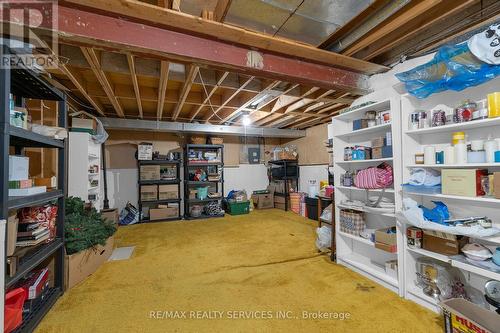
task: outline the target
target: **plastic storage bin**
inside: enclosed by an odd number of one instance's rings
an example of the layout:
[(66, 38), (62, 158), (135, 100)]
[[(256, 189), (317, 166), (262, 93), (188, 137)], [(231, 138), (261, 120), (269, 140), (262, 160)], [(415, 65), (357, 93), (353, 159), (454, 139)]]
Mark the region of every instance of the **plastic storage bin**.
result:
[(248, 214), (249, 212), (249, 206), (250, 202), (248, 201), (244, 201), (246, 202), (228, 202), (228, 208), (229, 212), (227, 212), (231, 215), (237, 215)]

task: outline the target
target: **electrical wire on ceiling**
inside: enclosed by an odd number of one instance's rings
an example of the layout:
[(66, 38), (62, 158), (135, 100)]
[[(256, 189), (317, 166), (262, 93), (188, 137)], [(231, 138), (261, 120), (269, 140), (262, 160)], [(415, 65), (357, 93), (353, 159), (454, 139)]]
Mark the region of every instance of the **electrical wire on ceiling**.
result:
[(279, 33), (281, 29), (288, 21), (297, 11), (302, 5), (305, 1), (306, 0), (302, 0), (300, 4), (291, 12), (285, 21), (281, 24), (273, 35), (274, 38), (278, 33)]
[[(209, 96), (208, 92), (206, 89), (206, 87), (203, 79), (201, 73), (202, 72), (198, 70), (198, 75), (202, 84), (202, 86), (207, 97)], [(215, 112), (210, 100), (210, 98), (208, 98), (208, 102), (213, 115), (217, 117), (218, 119), (222, 121), (223, 119)]]

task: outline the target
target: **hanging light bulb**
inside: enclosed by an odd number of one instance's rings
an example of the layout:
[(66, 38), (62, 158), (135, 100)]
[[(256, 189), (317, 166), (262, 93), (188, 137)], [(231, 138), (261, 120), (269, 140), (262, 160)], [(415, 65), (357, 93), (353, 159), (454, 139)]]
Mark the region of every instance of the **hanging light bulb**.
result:
[(242, 117), (242, 123), (244, 127), (245, 125), (245, 127), (250, 125), (251, 124), (251, 120), (249, 114), (244, 114)]

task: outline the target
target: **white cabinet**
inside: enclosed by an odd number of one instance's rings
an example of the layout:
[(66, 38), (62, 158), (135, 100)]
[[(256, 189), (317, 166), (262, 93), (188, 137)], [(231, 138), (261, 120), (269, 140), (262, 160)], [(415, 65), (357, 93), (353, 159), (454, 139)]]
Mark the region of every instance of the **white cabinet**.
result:
[(101, 170), (101, 145), (96, 143), (92, 139), (90, 134), (78, 132), (69, 132), (69, 155), (68, 178), (68, 196), (73, 196), (78, 197), (87, 202), (91, 202), (98, 211), (101, 209), (101, 203), (100, 192), (102, 175)]
[[(441, 171), (445, 169), (470, 169), (477, 168), (486, 169), (490, 172), (500, 172), (500, 163), (473, 163), (425, 165), (415, 164), (415, 154), (424, 152), (424, 146), (434, 146), (436, 151), (442, 151), (451, 145), (453, 132), (465, 132), (467, 142), (479, 139), (486, 140), (490, 135), (494, 138), (500, 138), (500, 118), (495, 118), (459, 123), (453, 123), (442, 126), (417, 129), (411, 129), (409, 125), (411, 114), (419, 110), (429, 111), (435, 108), (441, 109), (443, 104), (454, 109), (463, 99), (479, 100), (484, 99), (489, 92), (497, 91), (500, 84), (500, 77), (485, 84), (458, 92), (448, 91), (432, 95), (426, 99), (420, 100), (408, 95), (403, 95), (401, 99), (402, 143), (404, 149), (402, 155), (402, 169), (403, 183), (408, 182), (411, 170), (416, 167)], [(491, 279), (500, 280), (500, 273), (474, 265), (462, 256), (448, 256), (421, 249), (412, 249), (407, 246), (405, 238), (404, 250), (406, 290), (405, 297), (431, 309), (437, 312), (439, 307), (435, 299), (423, 293), (422, 289), (416, 285), (416, 265), (418, 258), (429, 257), (459, 269), (468, 285), (483, 293), (485, 282)], [(429, 208), (434, 207), (433, 200), (442, 201), (447, 205), (452, 216), (456, 218), (475, 216), (486, 216), (492, 219), (494, 227), (500, 228), (500, 200), (490, 196), (478, 197), (470, 197), (442, 194), (419, 194), (403, 192), (402, 197), (408, 197)], [(493, 249), (500, 244), (500, 237), (496, 236), (485, 239), (472, 239), (471, 241), (482, 243)], [(410, 226), (403, 224), (403, 230)]]
[[(396, 97), (386, 98), (375, 103), (332, 118), (334, 140), (333, 144), (335, 157), (334, 166), (335, 185), (336, 243), (337, 262), (350, 268), (392, 290), (402, 296), (404, 292), (403, 256), (399, 249), (403, 248), (403, 230), (397, 222), (394, 213), (401, 208), (400, 192), (395, 190), (400, 188), (401, 182), (400, 112), (400, 100)], [(341, 184), (340, 179), (342, 174), (378, 165), (383, 162), (391, 164), (394, 172), (394, 188), (386, 189), (382, 196), (395, 203), (395, 207), (390, 211), (380, 211), (360, 206), (354, 210), (364, 212), (366, 228), (371, 229), (380, 229), (396, 226), (397, 253), (390, 253), (375, 247), (374, 243), (370, 240), (340, 231), (340, 210), (352, 208), (348, 203), (353, 200), (366, 202), (367, 196), (376, 197), (381, 194), (381, 190), (366, 190)], [(384, 136), (390, 131), (392, 138), (392, 151), (393, 157), (359, 160), (344, 161), (344, 148), (355, 146), (371, 146), (371, 139)], [(364, 118), (367, 111), (386, 111), (390, 113), (391, 122), (387, 123), (383, 122), (373, 126), (353, 131), (353, 120)], [(398, 260), (398, 274), (386, 271), (386, 262)]]

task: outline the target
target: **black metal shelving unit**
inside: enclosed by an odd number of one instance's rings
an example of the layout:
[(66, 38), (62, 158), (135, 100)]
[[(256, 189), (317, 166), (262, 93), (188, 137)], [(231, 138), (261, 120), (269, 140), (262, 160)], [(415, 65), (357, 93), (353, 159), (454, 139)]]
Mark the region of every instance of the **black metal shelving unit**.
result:
[[(52, 242), (36, 246), (20, 259), (14, 276), (5, 276), (5, 283), (4, 287), (7, 291), (17, 282), (39, 266), (44, 261), (51, 257), (55, 258), (54, 286), (44, 292), (31, 312), (23, 315), (23, 323), (13, 332), (32, 332), (37, 326), (59, 297), (63, 294), (64, 286), (64, 230), (66, 185), (67, 157), (67, 140), (58, 140), (15, 127), (10, 125), (10, 108), (9, 95), (13, 94), (24, 105), (24, 98), (29, 98), (58, 101), (58, 127), (67, 128), (67, 110), (66, 97), (63, 92), (52, 86), (39, 75), (28, 69), (17, 68), (15, 69), (0, 69), (0, 99), (3, 110), (3, 115), (0, 119), (0, 134), (1, 138), (0, 153), (2, 160), (0, 171), (2, 181), (0, 195), (0, 219), (8, 220), (10, 210), (52, 203), (56, 203), (58, 207), (58, 212), (56, 220), (56, 237)], [(58, 189), (44, 193), (22, 197), (8, 197), (9, 157), (9, 147), (13, 147), (16, 155), (22, 155), (24, 148), (48, 148), (57, 149), (57, 163)], [(6, 234), (6, 245), (8, 235)]]
[[(150, 218), (141, 218), (140, 223), (162, 222), (179, 220), (182, 219), (181, 209), (182, 204), (181, 187), (180, 170), (182, 162), (181, 160), (139, 160), (138, 163), (138, 205), (140, 216), (142, 216), (143, 206), (146, 205), (152, 205), (174, 203), (178, 203), (178, 216), (173, 218), (151, 220)], [(141, 180), (141, 166), (145, 165), (175, 165), (176, 169), (176, 180)], [(159, 185), (177, 185), (178, 191), (178, 197), (175, 199), (159, 199)], [(141, 196), (141, 186), (153, 185), (157, 187), (157, 196), (156, 200), (143, 200)]]
[(295, 180), (295, 190), (298, 191), (299, 168), (297, 160), (275, 160), (273, 161), (269, 161), (268, 164), (277, 166), (279, 166), (274, 168), (279, 170), (279, 176), (273, 176), (272, 169), (270, 174), (271, 176), (271, 181), (284, 181), (284, 193), (275, 192), (274, 195), (275, 196), (285, 197), (285, 211), (288, 211), (289, 197), (288, 182)]
[[(224, 194), (224, 158), (223, 145), (205, 144), (186, 144), (184, 151), (184, 218), (187, 220), (193, 220), (202, 219), (223, 217), (224, 215), (215, 216), (207, 215), (203, 213), (198, 217), (192, 217), (190, 214), (190, 208), (194, 205), (202, 205), (216, 201), (222, 205), (222, 201)], [(195, 181), (189, 180), (189, 171), (193, 169), (207, 167), (212, 166), (216, 167), (220, 175), (219, 180), (215, 181)], [(216, 192), (221, 194), (221, 196), (216, 198), (208, 198), (201, 200), (196, 198), (191, 200), (189, 197), (189, 189), (193, 187), (198, 187), (204, 185), (211, 186), (215, 186)], [(220, 161), (212, 162), (209, 161), (205, 162), (190, 161), (188, 154), (190, 150), (201, 151), (219, 151)]]

